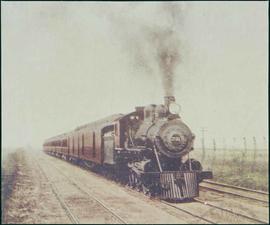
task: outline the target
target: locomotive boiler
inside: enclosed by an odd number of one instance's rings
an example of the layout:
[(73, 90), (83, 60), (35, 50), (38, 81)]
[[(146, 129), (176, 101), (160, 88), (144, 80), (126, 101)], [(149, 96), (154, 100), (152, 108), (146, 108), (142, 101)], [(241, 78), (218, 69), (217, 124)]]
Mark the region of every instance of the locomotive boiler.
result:
[(72, 131), (49, 139), (44, 142), (44, 151), (49, 154), (53, 155), (78, 163), (82, 163), (92, 168), (97, 168), (108, 173), (113, 174), (113, 178), (148, 195), (157, 196), (162, 199), (173, 200), (180, 200), (191, 199), (199, 195), (199, 190), (198, 185), (204, 179), (208, 179), (212, 178), (212, 171), (204, 171), (199, 161), (189, 158), (189, 154), (193, 149), (193, 144), (195, 136), (187, 125), (182, 120), (179, 114), (180, 107), (176, 104), (174, 96), (166, 96), (164, 104), (158, 105), (151, 105), (144, 107), (136, 107), (134, 112), (125, 115), (121, 114), (117, 114), (98, 121), (81, 126)]

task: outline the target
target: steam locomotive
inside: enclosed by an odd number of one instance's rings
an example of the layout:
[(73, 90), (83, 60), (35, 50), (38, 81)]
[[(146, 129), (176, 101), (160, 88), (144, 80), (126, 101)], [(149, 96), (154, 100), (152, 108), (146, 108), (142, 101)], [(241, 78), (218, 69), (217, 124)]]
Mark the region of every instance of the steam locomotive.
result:
[(212, 171), (203, 171), (200, 162), (194, 159), (189, 159), (189, 152), (193, 150), (194, 135), (189, 128), (182, 120), (179, 115), (179, 105), (175, 103), (175, 98), (172, 96), (166, 96), (164, 105), (151, 105), (144, 107), (136, 107), (134, 112), (125, 115), (121, 114), (116, 114), (100, 120), (78, 127), (73, 131), (56, 136), (46, 140), (43, 145), (44, 152), (77, 163), (82, 163), (92, 168), (101, 168), (113, 174), (116, 179), (138, 190), (143, 191), (145, 195), (157, 196), (162, 199), (173, 200), (182, 200), (191, 199), (199, 195), (199, 183), (204, 179), (212, 179)]

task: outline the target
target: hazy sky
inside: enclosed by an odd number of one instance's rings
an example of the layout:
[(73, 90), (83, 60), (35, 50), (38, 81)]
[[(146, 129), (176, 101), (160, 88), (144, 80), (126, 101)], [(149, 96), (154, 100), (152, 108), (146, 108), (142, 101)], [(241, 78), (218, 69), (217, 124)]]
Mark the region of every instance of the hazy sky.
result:
[[(2, 134), (3, 146), (21, 146), (27, 144), (41, 146), (44, 139), (73, 129), (77, 126), (114, 113), (126, 113), (131, 111), (137, 106), (163, 103), (163, 88), (151, 54), (151, 46), (144, 42), (144, 29), (165, 26), (169, 22), (166, 10), (167, 3), (143, 2), (130, 3), (56, 2), (1, 2), (2, 32)], [(220, 141), (223, 137), (227, 139), (256, 136), (260, 140), (267, 135), (268, 129), (268, 68), (268, 6), (267, 2), (175, 2), (182, 15), (178, 15), (177, 34), (181, 40), (179, 47), (181, 56), (181, 63), (177, 66), (175, 82), (175, 96), (182, 109), (182, 117), (197, 136), (197, 144), (200, 143), (201, 127), (206, 127), (208, 140), (215, 136)], [(140, 66), (135, 58), (142, 53), (144, 57)]]

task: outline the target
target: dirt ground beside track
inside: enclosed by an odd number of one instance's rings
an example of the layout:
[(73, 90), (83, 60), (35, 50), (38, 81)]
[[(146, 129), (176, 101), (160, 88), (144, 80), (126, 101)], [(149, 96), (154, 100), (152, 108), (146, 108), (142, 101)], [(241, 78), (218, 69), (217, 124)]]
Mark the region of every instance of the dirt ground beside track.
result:
[[(41, 168), (56, 186), (58, 190), (61, 190), (62, 196), (68, 205), (76, 216), (80, 217), (79, 223), (121, 223), (108, 213), (101, 209), (99, 205), (94, 201), (86, 201), (87, 196), (85, 196), (65, 181), (64, 177), (53, 169), (52, 163), (58, 162), (62, 166), (67, 166), (62, 170), (67, 170), (73, 179), (81, 169), (78, 167), (42, 153), (35, 154), (25, 151), (17, 153), (20, 154), (20, 160), (16, 161), (18, 170), (14, 181), (12, 195), (6, 200), (3, 218), (3, 223), (13, 224), (16, 223), (20, 224), (39, 223), (73, 223), (70, 219), (53, 192), (51, 186), (41, 170)], [(131, 195), (126, 194), (124, 202), (119, 201), (113, 206), (116, 213), (121, 209), (121, 214), (128, 222), (155, 223), (168, 221), (170, 223), (186, 223), (186, 220), (182, 219), (185, 215), (178, 214), (175, 216), (171, 213), (166, 212)], [(97, 195), (102, 194), (108, 201), (115, 202), (116, 198), (114, 195), (120, 187), (116, 184), (112, 183), (112, 188), (107, 187), (110, 181), (97, 177), (87, 173), (89, 180), (84, 180), (89, 184), (94, 184), (98, 191)], [(127, 207), (132, 207), (133, 212), (125, 213)], [(71, 207), (75, 202), (78, 208)], [(197, 220), (190, 219), (195, 224)], [(116, 208), (118, 203), (120, 208)], [(124, 192), (120, 190), (119, 194)], [(87, 172), (82, 170), (82, 173)]]
[(70, 223), (70, 222), (60, 204), (55, 197), (47, 181), (40, 171), (36, 166), (34, 162), (34, 158), (29, 154), (24, 152), (19, 152), (20, 156), (16, 161), (17, 165), (17, 170), (11, 196), (6, 200), (5, 204), (5, 208), (3, 217), (3, 223), (11, 224), (18, 223)]
[[(121, 218), (127, 223), (139, 223), (152, 224), (157, 223), (174, 224), (189, 223), (187, 224), (205, 223), (205, 221), (183, 212), (163, 204), (158, 200), (149, 199), (141, 193), (133, 191), (90, 171), (86, 170), (67, 162), (45, 154), (41, 152), (34, 153), (25, 150), (17, 152), (17, 156), (13, 162), (17, 169), (11, 170), (16, 172), (11, 183), (12, 187), (12, 192), (5, 202), (2, 218), (2, 222), (10, 224), (19, 223), (72, 223), (72, 220), (63, 206), (56, 197), (55, 190), (58, 190), (63, 200), (74, 215), (78, 223), (87, 223), (91, 224), (104, 223), (122, 223)], [(236, 199), (214, 194), (207, 192), (201, 192), (201, 198), (212, 203), (220, 205), (240, 213), (244, 213), (253, 216), (251, 212), (255, 212), (258, 217), (267, 221), (268, 215), (268, 206), (265, 206), (247, 201), (242, 202)], [(182, 208), (220, 223), (244, 223), (249, 221), (234, 219), (229, 219), (230, 215), (222, 212), (222, 215), (214, 210), (205, 205), (196, 203), (189, 203), (178, 205)], [(96, 197), (100, 202), (95, 201)], [(107, 206), (110, 210), (106, 209)]]

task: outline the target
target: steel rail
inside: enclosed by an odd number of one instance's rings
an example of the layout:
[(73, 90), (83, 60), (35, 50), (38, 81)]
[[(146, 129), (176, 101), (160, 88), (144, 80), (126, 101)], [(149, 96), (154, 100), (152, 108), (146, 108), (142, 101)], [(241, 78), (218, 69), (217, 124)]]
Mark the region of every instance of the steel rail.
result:
[(79, 221), (76, 216), (72, 213), (70, 209), (62, 198), (61, 195), (60, 195), (58, 190), (55, 185), (51, 182), (43, 169), (40, 165), (41, 164), (37, 163), (38, 166), (43, 175), (48, 182), (55, 196), (60, 203), (62, 207), (66, 213), (72, 223), (77, 224), (79, 224)]
[[(169, 206), (183, 212), (192, 216), (199, 219), (211, 224), (216, 224), (216, 222), (206, 219), (198, 215), (196, 215), (186, 210), (179, 207), (179, 205), (175, 206), (176, 205), (171, 204), (168, 202), (167, 201), (158, 199), (159, 203), (160, 201), (161, 203)], [(139, 191), (136, 191), (134, 188), (128, 187), (127, 190), (134, 193), (139, 193)], [(145, 197), (149, 199), (152, 199), (153, 201), (152, 197), (146, 195), (142, 195)], [(157, 200), (156, 198), (155, 200)]]
[(226, 187), (234, 189), (243, 190), (243, 191), (255, 193), (265, 195), (269, 195), (269, 193), (267, 192), (262, 191), (258, 190), (255, 190), (242, 187), (231, 185), (217, 182), (206, 180), (205, 180), (201, 183), (206, 183), (215, 185), (219, 186)]
[(108, 211), (115, 217), (123, 223), (125, 224), (129, 224), (126, 221), (114, 212), (104, 203), (103, 202), (92, 195), (87, 191), (82, 189), (78, 184), (76, 184), (74, 180), (70, 178), (60, 170), (52, 164), (55, 169), (61, 174), (73, 185), (79, 190), (87, 195), (92, 199), (93, 199), (97, 202), (105, 209)]
[[(194, 198), (194, 201), (198, 202), (198, 203), (206, 205), (210, 207), (215, 208), (220, 210), (225, 211), (234, 215), (245, 218), (246, 219), (250, 220), (253, 222), (255, 222), (263, 224), (268, 224), (268, 222), (252, 217), (239, 213), (233, 211), (228, 209), (217, 206), (207, 202), (201, 200), (197, 198)], [(196, 215), (186, 210), (179, 207), (179, 205), (176, 206), (169, 203), (163, 200), (161, 200), (162, 203), (170, 206), (186, 213), (193, 216), (205, 221), (209, 223), (216, 224), (214, 223), (217, 223), (210, 220), (206, 219), (201, 216)], [(139, 192), (131, 188), (129, 188), (130, 191), (138, 193), (136, 192)]]
[(219, 193), (232, 195), (238, 197), (249, 199), (255, 201), (266, 203), (268, 203), (268, 201), (252, 197), (243, 195), (237, 193), (221, 190), (217, 189), (213, 187), (200, 186), (200, 188), (214, 191)]
[(203, 201), (197, 198), (194, 198), (195, 201), (208, 206), (214, 208), (219, 209), (223, 211), (225, 211), (234, 215), (248, 219), (254, 222), (256, 222), (264, 224), (268, 224), (268, 222), (255, 218), (239, 213), (233, 211), (229, 209), (223, 208), (219, 206), (214, 205), (210, 203)]
[[(216, 222), (206, 219), (198, 215), (196, 215), (186, 210), (179, 207), (177, 207), (168, 203), (168, 202), (161, 200), (160, 202), (164, 204), (174, 208), (185, 213), (190, 215), (194, 217), (204, 221), (211, 224), (216, 224)], [(68, 177), (61, 171), (53, 165), (54, 167), (55, 168), (68, 179), (71, 179)], [(138, 193), (138, 191), (133, 190), (135, 189), (129, 188), (127, 189), (130, 191), (136, 193)], [(127, 224), (127, 222), (125, 222), (122, 218), (117, 215), (123, 223)], [(99, 177), (104, 178), (104, 177), (99, 174), (94, 174), (94, 175)], [(89, 196), (95, 199), (93, 200), (100, 201), (98, 200), (94, 197), (91, 195)], [(108, 208), (104, 205), (101, 201), (102, 206), (106, 208), (107, 210)], [(74, 181), (71, 181), (76, 187), (77, 185)], [(112, 211), (109, 208), (110, 212)], [(89, 170), (85, 170), (88, 171), (89, 173)], [(111, 213), (115, 214), (114, 212)]]
[(190, 215), (204, 221), (209, 223), (212, 224), (217, 224), (216, 222), (209, 220), (203, 217), (190, 212), (189, 211), (179, 207), (178, 205), (176, 206), (167, 202), (163, 200), (161, 200), (162, 203), (171, 207), (178, 209), (178, 210)]
[[(268, 222), (251, 217), (235, 212), (231, 210), (220, 207), (198, 199), (199, 198), (194, 198), (195, 201), (202, 204), (233, 214), (243, 218), (251, 220), (251, 221), (260, 223), (264, 224), (268, 224)], [(181, 208), (177, 205), (177, 206), (171, 204), (163, 200), (161, 200), (162, 203), (169, 206), (177, 209), (192, 216), (200, 219), (212, 224), (213, 224), (217, 223), (202, 217), (203, 216), (196, 215), (186, 210)], [(241, 195), (236, 193), (229, 192), (220, 190), (210, 187), (200, 186), (203, 188), (216, 191), (217, 192), (229, 194), (234, 195), (238, 197), (246, 198), (266, 203), (268, 203), (268, 201), (266, 201), (259, 199)], [(248, 189), (246, 190), (245, 188), (224, 184), (218, 185), (221, 183), (218, 183), (210, 181), (203, 182), (207, 183), (212, 184), (214, 185), (227, 187), (232, 188), (237, 187), (234, 189), (238, 189), (240, 190), (253, 192), (257, 193), (257, 192), (256, 190)], [(263, 194), (265, 195), (269, 193), (258, 191), (259, 194)], [(95, 173), (95, 176), (102, 177), (104, 177), (100, 175)], [(128, 190), (133, 191), (137, 193), (139, 191), (134, 191), (132, 188)], [(58, 168), (56, 168), (59, 172), (63, 174)], [(91, 196), (93, 198), (97, 201), (100, 201), (96, 199), (95, 198), (95, 197)], [(110, 212), (114, 214), (114, 212), (113, 212), (109, 209)], [(77, 186), (77, 184), (73, 182), (74, 185)], [(103, 207), (104, 207), (108, 210), (104, 204)], [(122, 217), (118, 219), (122, 220)], [(65, 174), (63, 175), (67, 177)], [(103, 203), (98, 202), (101, 204)], [(125, 223), (127, 222), (122, 221)], [(82, 191), (86, 192), (83, 190), (82, 190)], [(90, 170), (85, 170), (88, 171)]]

